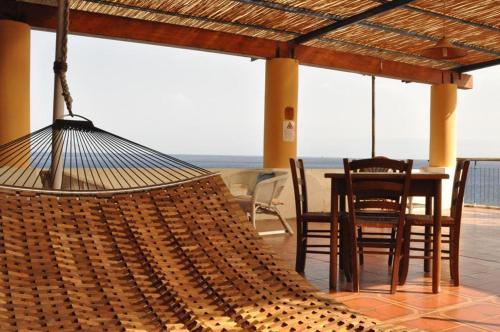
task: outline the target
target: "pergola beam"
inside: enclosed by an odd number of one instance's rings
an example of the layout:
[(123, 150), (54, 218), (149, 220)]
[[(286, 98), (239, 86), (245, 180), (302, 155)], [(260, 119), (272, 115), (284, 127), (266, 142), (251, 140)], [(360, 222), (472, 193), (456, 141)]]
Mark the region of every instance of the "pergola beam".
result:
[(288, 43), (295, 45), (302, 44), (306, 42), (317, 38), (325, 34), (338, 29), (351, 25), (369, 18), (405, 5), (416, 0), (395, 0), (382, 4), (382, 5), (371, 8), (365, 11), (347, 18), (337, 21), (333, 23), (312, 31), (300, 36), (293, 39)]
[(485, 68), (497, 65), (500, 65), (500, 58), (496, 59), (468, 65), (466, 65), (454, 68), (453, 70), (459, 73), (463, 73), (466, 72)]
[[(116, 39), (149, 43), (244, 56), (252, 58), (275, 58), (277, 49), (288, 50), (288, 44), (284, 42), (192, 27), (94, 13), (83, 11), (71, 10), (70, 30), (74, 33)], [(375, 57), (336, 51), (334, 50), (303, 45), (296, 45), (294, 54), (301, 64), (325, 68), (385, 77), (411, 82), (434, 84), (454, 82), (461, 88), (466, 89), (472, 88), (472, 77), (465, 74), (461, 75), (450, 71), (446, 71), (394, 61), (385, 60)], [(0, 11), (0, 17), (18, 17), (35, 28), (49, 30), (54, 30), (56, 26), (56, 17), (57, 9), (54, 7), (29, 3), (19, 3), (12, 0), (2, 0), (6, 3), (14, 6), (1, 6)], [(14, 12), (5, 12), (8, 7), (13, 8)]]

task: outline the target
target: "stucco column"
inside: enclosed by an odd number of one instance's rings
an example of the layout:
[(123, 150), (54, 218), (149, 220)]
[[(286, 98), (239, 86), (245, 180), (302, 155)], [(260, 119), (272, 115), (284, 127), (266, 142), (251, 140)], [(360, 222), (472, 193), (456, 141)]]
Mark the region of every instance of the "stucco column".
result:
[(445, 209), (449, 208), (451, 203), (451, 194), (453, 183), (454, 170), (456, 163), (457, 152), (456, 121), (457, 91), (457, 84), (438, 84), (431, 86), (430, 107), (430, 135), (429, 158), (429, 167), (423, 169), (426, 171), (441, 173), (446, 173), (450, 176), (450, 180), (444, 180), (442, 184), (442, 208)]
[(289, 168), (289, 158), (296, 158), (297, 152), (297, 111), (298, 89), (298, 60), (287, 58), (274, 58), (266, 61), (265, 88), (265, 110), (264, 133), (264, 168)]
[(30, 133), (30, 26), (24, 23), (8, 20), (0, 20), (0, 145)]
[(456, 116), (457, 94), (457, 84), (440, 84), (431, 86), (430, 135), (429, 167), (454, 167), (456, 162), (457, 153), (456, 144)]

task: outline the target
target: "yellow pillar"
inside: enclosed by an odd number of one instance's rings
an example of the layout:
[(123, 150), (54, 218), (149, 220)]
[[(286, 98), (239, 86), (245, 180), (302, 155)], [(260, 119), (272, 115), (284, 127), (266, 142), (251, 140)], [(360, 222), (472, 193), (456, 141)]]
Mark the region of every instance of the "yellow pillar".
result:
[(298, 89), (298, 60), (287, 58), (274, 58), (266, 61), (265, 88), (265, 111), (264, 134), (264, 168), (289, 168), (289, 158), (295, 158), (297, 153), (297, 111)]
[(455, 167), (457, 153), (456, 144), (456, 115), (457, 93), (457, 84), (438, 84), (431, 87), (430, 133), (429, 167)]
[(0, 20), (0, 145), (27, 134), (30, 132), (30, 26), (24, 23), (8, 20)]

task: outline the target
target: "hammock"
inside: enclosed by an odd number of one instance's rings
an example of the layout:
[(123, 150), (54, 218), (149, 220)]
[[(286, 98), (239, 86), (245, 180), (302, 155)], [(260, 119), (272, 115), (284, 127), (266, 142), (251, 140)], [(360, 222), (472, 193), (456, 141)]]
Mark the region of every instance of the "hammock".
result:
[(165, 330), (180, 331), (285, 330), (290, 331), (399, 330), (354, 313), (341, 304), (317, 291), (273, 253), (252, 227), (219, 176), (213, 174), (203, 178), (146, 190), (82, 194), (45, 192), (4, 188), (0, 190), (0, 302), (2, 331), (19, 330), (54, 331), (156, 331)]

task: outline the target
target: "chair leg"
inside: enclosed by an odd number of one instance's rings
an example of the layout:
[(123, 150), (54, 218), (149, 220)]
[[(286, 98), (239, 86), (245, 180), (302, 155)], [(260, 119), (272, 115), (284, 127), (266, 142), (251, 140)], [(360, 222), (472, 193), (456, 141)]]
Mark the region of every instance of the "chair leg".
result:
[[(359, 250), (359, 264), (362, 265), (364, 264), (364, 260), (363, 247), (360, 247)], [(358, 227), (358, 243), (362, 243), (363, 237), (362, 227)]]
[(347, 282), (352, 282), (351, 269), (351, 264), (349, 259), (350, 249), (348, 243), (349, 243), (348, 238), (348, 233), (345, 225), (341, 225), (340, 232), (340, 249), (339, 260), (340, 258), (339, 264), (344, 273)]
[(289, 234), (294, 234), (292, 227), (289, 224), (283, 216), (279, 210), (280, 209), (275, 208), (274, 210), (277, 216), (285, 229), (285, 231)]
[(450, 230), (450, 269), (452, 273), (452, 277), (454, 282), (454, 286), (460, 286), (459, 265), (459, 235), (460, 237), (459, 231), (452, 227)]
[(297, 217), (297, 232), (296, 237), (297, 235), (296, 257), (296, 272), (301, 273), (305, 272), (304, 271), (305, 266), (306, 242), (305, 244), (306, 237), (304, 233), (304, 228), (303, 224), (306, 222)]
[(453, 258), (453, 251), (454, 247), (453, 243), (454, 241), (453, 234), (453, 230), (451, 227), (449, 230), (449, 238), (450, 242), (448, 243), (449, 251), (449, 256), (450, 276), (451, 280), (455, 281), (455, 275)]
[[(432, 238), (431, 234), (432, 234), (431, 230), (431, 226), (425, 226), (425, 231), (424, 240), (425, 238), (424, 247), (424, 256), (429, 257), (431, 256), (432, 249), (431, 246)], [(424, 272), (428, 273), (429, 272), (431, 271), (431, 259), (425, 258), (424, 261)]]
[(253, 225), (253, 226), (256, 230), (256, 207), (254, 206), (251, 211), (250, 215), (251, 221)]
[[(432, 241), (431, 234), (431, 226), (429, 225), (430, 226), (425, 226), (425, 231), (424, 256), (429, 257), (431, 256), (431, 239)], [(428, 215), (432, 215), (432, 201), (431, 197), (426, 197), (425, 202), (425, 214)], [(424, 272), (428, 273), (431, 272), (431, 259), (424, 259)]]
[(359, 288), (360, 284), (359, 279), (359, 272), (358, 257), (357, 253), (358, 247), (356, 232), (356, 228), (354, 227), (353, 227), (350, 233), (351, 241), (351, 265), (350, 267), (352, 279), (352, 286), (353, 292), (359, 292)]
[[(389, 249), (388, 261), (388, 265), (390, 266), (392, 265), (394, 253), (394, 249), (392, 248)], [(395, 229), (396, 228), (392, 227), (391, 232), (391, 241), (395, 241)]]
[(400, 266), (402, 245), (403, 235), (404, 230), (399, 228), (401, 228), (402, 227), (398, 227), (398, 229), (396, 233), (396, 241), (394, 257), (394, 258), (391, 281), (391, 291), (390, 289), (391, 294), (392, 294), (396, 293), (397, 287), (398, 286), (399, 272)]
[(400, 268), (399, 277), (399, 285), (404, 285), (407, 279), (408, 274), (409, 270), (410, 253), (411, 235), (411, 224), (406, 224), (404, 230), (403, 251), (402, 256), (402, 260)]

